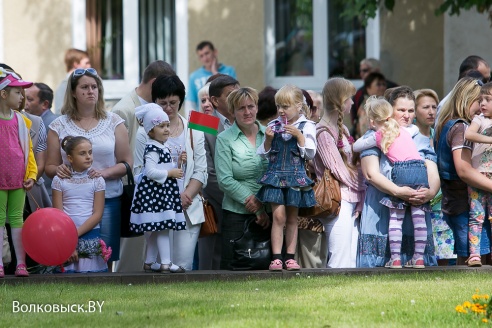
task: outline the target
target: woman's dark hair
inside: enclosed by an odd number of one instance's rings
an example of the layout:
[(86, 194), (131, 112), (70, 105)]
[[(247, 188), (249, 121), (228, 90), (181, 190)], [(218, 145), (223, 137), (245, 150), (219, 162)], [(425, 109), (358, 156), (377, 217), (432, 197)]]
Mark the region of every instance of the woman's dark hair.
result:
[(154, 102), (158, 99), (166, 98), (170, 96), (178, 96), (180, 100), (179, 106), (178, 110), (180, 110), (184, 101), (185, 95), (185, 87), (183, 83), (177, 75), (173, 75), (171, 76), (160, 76), (156, 78), (152, 85), (152, 101)]
[(80, 144), (84, 142), (89, 142), (87, 143), (91, 144), (90, 140), (82, 136), (67, 136), (62, 140), (61, 145), (62, 149), (66, 152), (67, 155), (72, 155), (73, 150)]
[(312, 110), (314, 105), (313, 98), (312, 100), (311, 95), (306, 91), (307, 90), (301, 89), (303, 94), (306, 101), (307, 106)]
[(415, 97), (413, 91), (410, 87), (406, 86), (398, 86), (400, 87), (391, 88), (386, 90), (384, 94), (385, 99), (393, 106), (395, 105), (397, 99), (400, 98), (407, 98), (407, 99), (415, 101)]
[(277, 109), (275, 101), (275, 95), (278, 90), (270, 86), (266, 86), (259, 94), (257, 119), (261, 121), (277, 116)]
[(370, 87), (375, 80), (378, 81), (382, 81), (386, 82), (385, 76), (379, 72), (373, 72), (369, 74), (368, 74), (364, 80), (364, 88), (367, 89)]

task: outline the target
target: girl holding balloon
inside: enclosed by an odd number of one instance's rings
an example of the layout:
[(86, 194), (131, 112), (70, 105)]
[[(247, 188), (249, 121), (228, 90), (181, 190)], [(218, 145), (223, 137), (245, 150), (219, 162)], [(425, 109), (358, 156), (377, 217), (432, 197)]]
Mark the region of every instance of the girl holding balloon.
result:
[(101, 177), (90, 178), (89, 174), (93, 160), (92, 155), (92, 144), (87, 138), (80, 136), (67, 136), (62, 140), (61, 147), (66, 152), (71, 168), (71, 178), (62, 179), (55, 175), (52, 184), (53, 196), (53, 206), (65, 212), (73, 221), (77, 229), (78, 238), (78, 245), (66, 263), (63, 271), (71, 273), (104, 272), (108, 271), (107, 261), (111, 252), (100, 238), (100, 222), (103, 214), (105, 198), (105, 180)]

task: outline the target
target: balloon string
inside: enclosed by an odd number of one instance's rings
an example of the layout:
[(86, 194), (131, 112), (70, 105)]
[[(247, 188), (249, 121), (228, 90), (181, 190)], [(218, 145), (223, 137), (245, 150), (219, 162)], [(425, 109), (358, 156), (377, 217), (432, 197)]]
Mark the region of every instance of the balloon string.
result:
[(40, 207), (38, 203), (36, 201), (34, 197), (31, 192), (32, 191), (28, 191), (28, 193), (36, 205), (38, 210), (39, 208), (40, 210)]

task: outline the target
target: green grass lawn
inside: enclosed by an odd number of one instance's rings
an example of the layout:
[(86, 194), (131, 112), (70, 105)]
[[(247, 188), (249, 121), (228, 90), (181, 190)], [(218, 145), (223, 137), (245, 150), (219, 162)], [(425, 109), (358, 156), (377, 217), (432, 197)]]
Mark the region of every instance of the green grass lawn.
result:
[[(399, 275), (347, 276), (340, 275), (317, 277), (302, 276), (286, 280), (278, 279), (225, 282), (221, 281), (148, 285), (116, 285), (42, 284), (0, 285), (0, 327), (101, 327), (321, 327), (489, 327), (479, 320), (455, 312), (455, 306), (471, 299), (476, 289), (488, 294), (492, 293), (492, 278), (489, 272), (446, 272), (442, 271)], [(87, 305), (92, 301), (104, 302), (101, 312), (87, 313), (13, 313), (13, 300), (23, 304), (61, 304), (65, 306), (75, 304)]]

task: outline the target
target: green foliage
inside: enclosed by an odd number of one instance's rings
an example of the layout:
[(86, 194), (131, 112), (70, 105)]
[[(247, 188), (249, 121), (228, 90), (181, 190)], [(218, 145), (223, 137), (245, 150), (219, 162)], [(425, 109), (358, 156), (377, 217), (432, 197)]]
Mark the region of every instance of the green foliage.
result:
[[(345, 5), (345, 9), (341, 15), (350, 18), (358, 17), (365, 26), (369, 18), (374, 18), (378, 8), (383, 7), (391, 12), (395, 5), (395, 0), (347, 0), (336, 0), (341, 4)], [(435, 10), (435, 15), (441, 15), (447, 12), (451, 15), (459, 15), (461, 10), (469, 10), (475, 8), (480, 13), (489, 12), (489, 19), (492, 23), (492, 0), (444, 0), (442, 4)]]

